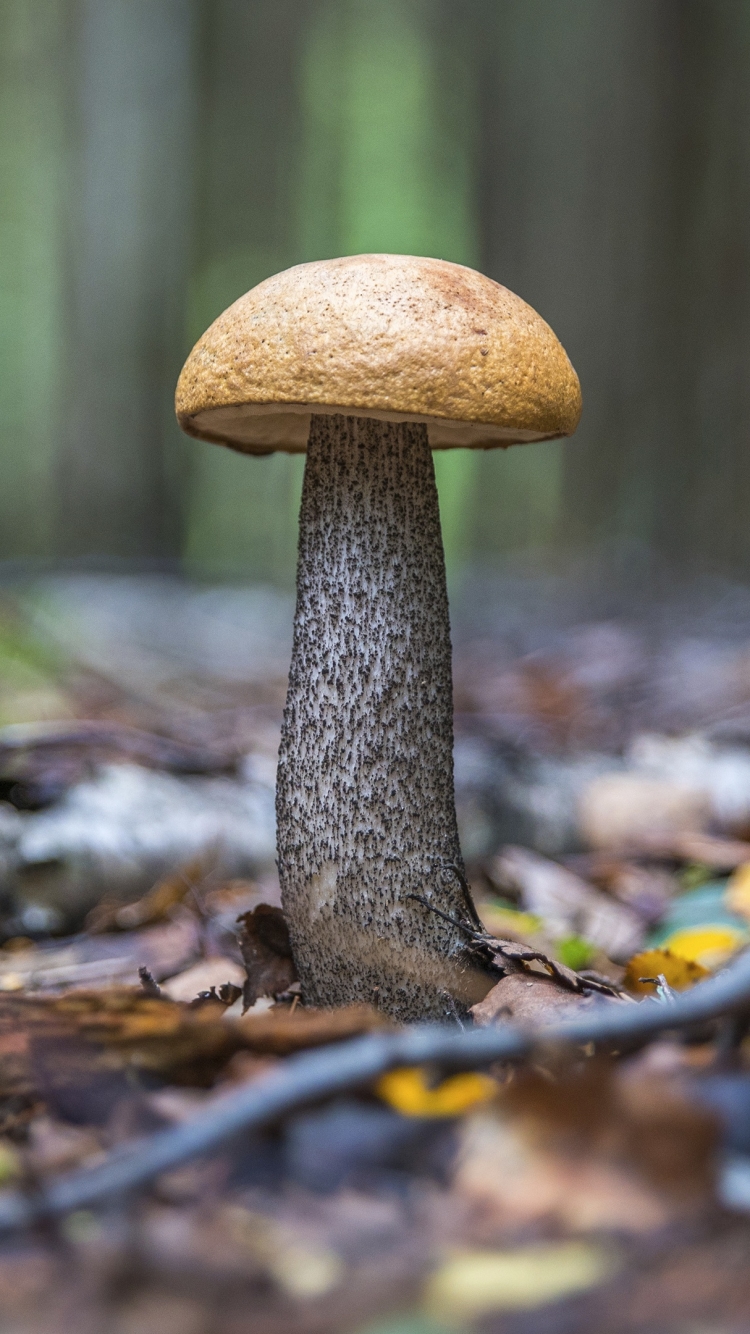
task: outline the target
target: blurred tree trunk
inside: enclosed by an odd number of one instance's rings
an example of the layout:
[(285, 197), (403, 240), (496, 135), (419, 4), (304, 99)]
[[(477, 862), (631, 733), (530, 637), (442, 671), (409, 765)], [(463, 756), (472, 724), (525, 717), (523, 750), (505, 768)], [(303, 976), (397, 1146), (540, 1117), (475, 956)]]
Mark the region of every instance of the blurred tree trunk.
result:
[(654, 542), (671, 560), (710, 563), (746, 577), (750, 574), (750, 447), (750, 8), (736, 0), (670, 0), (658, 7), (663, 69), (663, 193), (656, 237), (665, 287), (659, 364), (669, 419), (656, 460)]
[(171, 401), (183, 347), (184, 296), (189, 272), (193, 185), (191, 160), (194, 125), (196, 7), (192, 0), (77, 0), (73, 7), (75, 47), (70, 79), (75, 154), (70, 178), (67, 292), (67, 373), (65, 419), (58, 466), (58, 545), (63, 554), (152, 559), (174, 556), (179, 552), (181, 495), (168, 442), (176, 436)]
[(653, 519), (652, 464), (663, 428), (664, 397), (656, 366), (658, 314), (664, 296), (651, 247), (654, 207), (659, 185), (655, 135), (661, 91), (661, 71), (657, 57), (659, 6), (647, 0), (516, 0), (503, 6), (485, 5), (486, 40), (480, 58), (483, 111), (482, 160), (479, 172), (484, 264), (490, 274), (520, 294), (546, 318), (561, 339), (582, 379), (584, 416), (576, 438), (487, 456), (482, 463), (476, 529), (476, 551), (562, 544), (627, 534), (647, 536)]
[(63, 193), (66, 156), (64, 71), (67, 53), (65, 0), (0, 0), (0, 471), (0, 558), (46, 556), (53, 546), (53, 474), (58, 441), (62, 330), (60, 273)]
[(301, 461), (282, 456), (252, 461), (182, 439), (172, 419), (172, 387), (189, 344), (224, 306), (264, 276), (301, 260), (366, 249), (414, 250), (477, 265), (527, 299), (554, 326), (582, 376), (585, 415), (575, 439), (477, 455), (457, 451), (436, 458), (448, 560), (537, 549), (549, 553), (594, 542), (649, 543), (678, 563), (707, 561), (750, 575), (750, 530), (744, 511), (750, 480), (750, 58), (750, 7), (737, 0), (320, 0), (0, 0), (0, 464), (0, 554), (168, 559), (185, 553), (190, 567), (289, 581), (293, 571)]
[(745, 445), (750, 423), (750, 15), (736, 0), (607, 0), (512, 0), (503, 6), (483, 5), (483, 42), (477, 61), (482, 98), (482, 161), (479, 173), (484, 268), (530, 301), (558, 332), (581, 376), (585, 411), (575, 439), (482, 459), (475, 502), (475, 554), (534, 545), (554, 549), (600, 541), (648, 544), (676, 564), (714, 562), (746, 574), (750, 568), (750, 538), (744, 500), (750, 489), (750, 452)]
[[(207, 0), (204, 11), (204, 40), (201, 53), (202, 109), (198, 147), (197, 228), (195, 261), (190, 290), (188, 347), (226, 306), (267, 276), (300, 261), (295, 212), (295, 182), (302, 128), (299, 92), (300, 55), (310, 0)], [(291, 583), (295, 575), (297, 525), (303, 461), (280, 453), (267, 458), (247, 458), (226, 449), (184, 439), (181, 450), (192, 460), (187, 506), (185, 553), (188, 570), (232, 576), (240, 572), (255, 578)]]

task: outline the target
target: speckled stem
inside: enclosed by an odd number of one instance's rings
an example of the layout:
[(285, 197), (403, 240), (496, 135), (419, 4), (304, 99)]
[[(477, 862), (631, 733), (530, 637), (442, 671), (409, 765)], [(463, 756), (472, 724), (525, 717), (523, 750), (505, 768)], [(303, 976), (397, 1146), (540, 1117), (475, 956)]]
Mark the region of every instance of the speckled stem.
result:
[(437, 494), (426, 426), (320, 414), (312, 417), (302, 498), (294, 641), (277, 781), (278, 850), (283, 902), (305, 998), (319, 1006), (371, 1001), (399, 1019), (443, 1018), (483, 996), (493, 982), (467, 958), (464, 933), (409, 896), (419, 894), (456, 920), (471, 920), (459, 876), (463, 872), (454, 806), (451, 655), (447, 596)]

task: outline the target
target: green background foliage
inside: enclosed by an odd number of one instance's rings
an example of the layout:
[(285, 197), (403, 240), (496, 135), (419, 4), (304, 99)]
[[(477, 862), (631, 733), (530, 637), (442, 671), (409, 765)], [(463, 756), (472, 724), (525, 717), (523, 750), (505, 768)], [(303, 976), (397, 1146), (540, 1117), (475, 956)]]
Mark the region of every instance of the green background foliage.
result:
[(435, 457), (450, 570), (505, 557), (554, 563), (561, 553), (602, 544), (646, 544), (673, 561), (710, 563), (743, 575), (750, 564), (747, 522), (750, 325), (750, 17), (741, 0), (440, 0), (40, 0), (0, 0), (0, 558), (176, 562), (198, 577), (252, 577), (288, 585), (292, 579), (302, 460), (279, 455), (254, 461), (182, 438), (172, 420), (171, 397), (180, 365), (195, 338), (226, 305), (264, 277), (298, 261), (370, 250), (430, 254), (478, 267), (522, 294), (558, 332), (582, 378), (586, 412), (574, 441), (482, 454), (458, 450)]

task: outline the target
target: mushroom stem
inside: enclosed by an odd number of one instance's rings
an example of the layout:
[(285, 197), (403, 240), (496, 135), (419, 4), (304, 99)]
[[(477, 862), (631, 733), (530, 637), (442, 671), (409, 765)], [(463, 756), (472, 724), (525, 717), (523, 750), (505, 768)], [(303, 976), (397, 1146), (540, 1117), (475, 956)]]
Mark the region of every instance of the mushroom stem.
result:
[[(485, 995), (493, 981), (468, 955), (466, 934), (457, 923), (470, 923), (473, 909), (465, 889), (454, 802), (451, 652), (445, 570), (433, 463), (425, 424), (315, 414), (311, 420), (301, 509), (294, 641), (277, 779), (278, 852), (283, 902), (304, 994), (311, 1003), (326, 1006), (369, 1000), (401, 1020), (447, 1017)], [(430, 903), (454, 922), (429, 910)]]

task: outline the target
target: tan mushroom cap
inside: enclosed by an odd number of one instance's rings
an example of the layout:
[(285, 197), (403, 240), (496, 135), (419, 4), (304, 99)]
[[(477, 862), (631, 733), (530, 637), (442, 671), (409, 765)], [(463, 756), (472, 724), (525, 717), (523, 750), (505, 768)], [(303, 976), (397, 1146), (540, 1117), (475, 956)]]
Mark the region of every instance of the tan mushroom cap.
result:
[(432, 448), (503, 446), (572, 434), (581, 415), (580, 381), (556, 336), (538, 314), (512, 292), (470, 268), (433, 258), (372, 254), (301, 264), (261, 282), (222, 313), (195, 345), (183, 368), (175, 394), (178, 422), (188, 434), (250, 453), (305, 452), (312, 412), (426, 422)]

